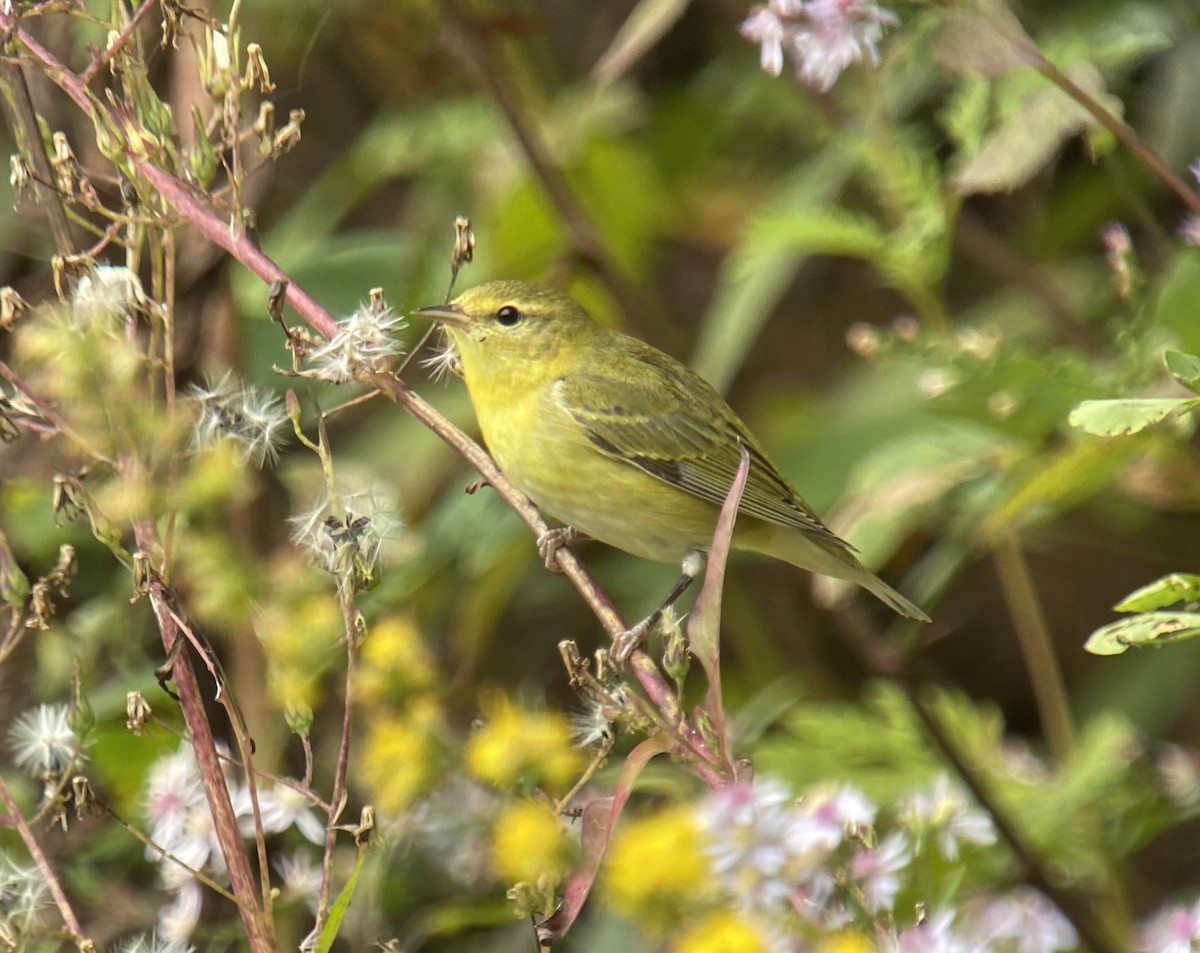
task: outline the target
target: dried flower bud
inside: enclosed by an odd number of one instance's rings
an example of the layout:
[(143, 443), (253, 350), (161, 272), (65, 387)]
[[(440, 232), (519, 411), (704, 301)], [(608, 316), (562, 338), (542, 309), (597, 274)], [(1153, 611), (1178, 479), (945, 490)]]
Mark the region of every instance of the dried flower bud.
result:
[(133, 731), (135, 735), (140, 735), (142, 728), (152, 715), (152, 709), (142, 694), (136, 691), (127, 692), (127, 729)]
[(289, 112), (289, 122), (279, 130), (273, 141), (271, 155), (276, 158), (290, 151), (301, 141), (301, 126), (305, 118), (305, 113), (303, 109), (294, 109)]
[(0, 329), (6, 330), (10, 328), (21, 313), (28, 309), (29, 305), (15, 289), (9, 286), (0, 288)]
[(33, 181), (32, 172), (27, 162), (22, 154), (18, 153), (10, 156), (10, 185), (18, 199), (22, 198)]
[(270, 78), (269, 70), (265, 62), (261, 46), (257, 43), (251, 43), (246, 46), (247, 64), (246, 72), (242, 82), (243, 89), (249, 90), (257, 87), (261, 93), (268, 94), (274, 91), (275, 87)]

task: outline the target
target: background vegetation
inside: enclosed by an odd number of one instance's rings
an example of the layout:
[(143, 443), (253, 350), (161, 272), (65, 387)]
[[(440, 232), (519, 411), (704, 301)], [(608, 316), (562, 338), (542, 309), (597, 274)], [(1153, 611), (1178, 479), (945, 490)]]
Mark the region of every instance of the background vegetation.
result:
[[(771, 75), (770, 19), (733, 0), (315, 3), (244, 0), (232, 9), (69, 2), (2, 5), (10, 190), (3, 196), (0, 543), (0, 718), (9, 740), (0, 768), (0, 943), (19, 949), (279, 948), (532, 950), (534, 927), (601, 871), (575, 924), (550, 920), (556, 948), (586, 950), (1189, 949), (1200, 944), (1194, 814), (1200, 799), (1197, 578), (1169, 578), (1112, 611), (1131, 590), (1199, 567), (1200, 462), (1193, 434), (1200, 361), (1200, 12), (1189, 0), (1036, 2), (775, 3), (765, 13), (821, 42)], [(462, 492), (479, 475), (443, 438), (475, 430), (463, 387), (423, 366), (437, 339), (391, 377), (426, 329), (396, 316), (445, 298), (457, 215), (469, 215), (476, 250), (458, 285), (515, 276), (565, 287), (602, 319), (685, 359), (724, 392), (818, 513), (935, 619), (915, 628), (859, 595), (740, 554), (690, 623), (700, 645), (721, 629), (721, 695), (705, 691), (711, 651), (684, 682), (678, 630), (653, 639), (639, 672), (572, 687), (555, 645), (568, 639), (588, 658), (610, 632), (567, 578), (547, 572), (501, 488)], [(597, 585), (628, 620), (654, 607), (677, 573), (597, 545), (577, 550)], [(843, 64), (820, 15), (859, 31)], [(156, 684), (166, 645), (193, 639), (165, 675), (178, 700)], [(584, 707), (584, 747), (572, 743), (566, 715)], [(608, 841), (613, 795), (631, 798)], [(288, 279), (285, 308), (264, 253)], [(571, 805), (559, 799), (595, 767)]]

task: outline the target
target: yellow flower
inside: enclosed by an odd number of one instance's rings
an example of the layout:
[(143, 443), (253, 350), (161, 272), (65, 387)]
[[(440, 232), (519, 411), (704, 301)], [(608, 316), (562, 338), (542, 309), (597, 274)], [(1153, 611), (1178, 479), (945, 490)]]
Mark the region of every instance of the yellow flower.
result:
[(436, 767), (437, 737), (441, 724), (441, 713), (433, 696), (425, 696), (414, 700), (400, 713), (382, 717), (372, 722), (363, 746), (359, 764), (359, 779), (369, 792), (369, 798), (379, 811), (395, 815), (406, 809), (416, 796), (432, 784)]
[(609, 902), (617, 911), (654, 925), (676, 920), (687, 905), (705, 893), (710, 884), (709, 866), (703, 854), (699, 832), (690, 809), (679, 807), (628, 822), (619, 828), (609, 851), (605, 874), (605, 889)]
[(321, 679), (328, 668), (337, 658), (337, 647), (344, 630), (342, 620), (335, 600), (329, 593), (319, 592), (285, 603), (270, 604), (256, 615), (255, 626), (268, 664), (268, 692), (278, 707), (315, 707), (321, 700), (318, 693)]
[(760, 933), (731, 911), (721, 911), (710, 916), (679, 937), (674, 953), (767, 953), (767, 948)]
[(415, 691), (429, 688), (435, 678), (435, 665), (411, 620), (403, 616), (390, 616), (373, 625), (363, 643), (360, 663), (355, 673), (354, 690), (356, 700), (364, 704), (380, 703), (388, 699), (401, 699)]
[(484, 724), (467, 739), (465, 756), (468, 769), (477, 777), (498, 787), (506, 787), (522, 779), (535, 780), (557, 790), (567, 785), (582, 767), (582, 757), (573, 744), (568, 720), (556, 713), (530, 711), (517, 706), (501, 694), (490, 694), (482, 700)]
[(506, 808), (495, 823), (491, 855), (493, 864), (499, 876), (509, 883), (525, 882), (535, 884), (544, 879), (552, 883), (557, 882), (568, 870), (572, 852), (560, 820), (547, 805), (524, 799)]
[(820, 940), (816, 948), (816, 953), (877, 953), (877, 946), (869, 936), (857, 930), (846, 929), (828, 935)]

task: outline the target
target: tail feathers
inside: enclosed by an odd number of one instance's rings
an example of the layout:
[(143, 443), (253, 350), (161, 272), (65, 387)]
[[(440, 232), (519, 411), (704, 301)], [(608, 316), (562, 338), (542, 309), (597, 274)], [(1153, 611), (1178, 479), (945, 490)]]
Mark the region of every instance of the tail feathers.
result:
[(870, 592), (895, 611), (908, 618), (927, 623), (931, 622), (930, 618), (924, 611), (869, 571), (865, 571), (864, 575), (853, 580)]
[(852, 547), (836, 537), (824, 538), (797, 532), (794, 528), (748, 522), (751, 526), (735, 539), (735, 545), (767, 554), (819, 575), (814, 580), (814, 591), (820, 604), (831, 605), (845, 597), (844, 581), (859, 585), (870, 592), (895, 611), (908, 618), (928, 623), (930, 616), (879, 578), (860, 562)]

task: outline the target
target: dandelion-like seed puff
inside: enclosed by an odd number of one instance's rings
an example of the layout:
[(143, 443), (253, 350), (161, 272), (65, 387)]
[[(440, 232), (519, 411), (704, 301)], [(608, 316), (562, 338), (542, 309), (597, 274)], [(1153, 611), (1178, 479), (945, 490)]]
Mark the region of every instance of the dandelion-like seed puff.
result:
[(404, 319), (375, 300), (362, 305), (338, 325), (336, 334), (309, 355), (312, 376), (335, 383), (342, 383), (386, 371), (394, 358), (403, 353), (403, 344), (394, 334), (406, 326)]
[(289, 421), (282, 401), (275, 395), (238, 382), (229, 373), (219, 381), (204, 387), (194, 385), (189, 396), (198, 405), (199, 413), (193, 429), (192, 448), (198, 450), (212, 446), (223, 440), (229, 440), (239, 448), (244, 463), (251, 463), (259, 468), (276, 460)]

